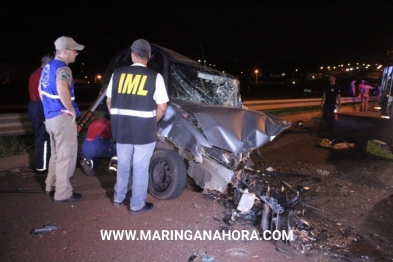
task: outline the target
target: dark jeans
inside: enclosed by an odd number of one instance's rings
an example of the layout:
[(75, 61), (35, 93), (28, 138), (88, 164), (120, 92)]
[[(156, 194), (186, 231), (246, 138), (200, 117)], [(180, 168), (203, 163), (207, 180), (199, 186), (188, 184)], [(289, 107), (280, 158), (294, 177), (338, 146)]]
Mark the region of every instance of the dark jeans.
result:
[(328, 125), (328, 129), (330, 130), (334, 129), (335, 120), (334, 119), (334, 110), (336, 109), (336, 105), (334, 104), (329, 104), (325, 103), (323, 107), (323, 117), (327, 123)]
[(87, 136), (84, 140), (82, 146), (82, 151), (81, 153), (82, 157), (93, 161), (93, 168), (95, 168), (99, 166), (100, 162), (100, 158), (107, 158), (107, 159), (111, 158), (116, 155), (116, 145), (114, 142), (104, 138), (100, 139), (97, 135), (94, 140), (90, 141), (87, 140)]
[(35, 167), (37, 171), (47, 170), (50, 156), (50, 141), (49, 134), (47, 133), (44, 121), (45, 121), (44, 113), (43, 109), (43, 105), (41, 101), (30, 101), (28, 105), (28, 113), (29, 119), (32, 125), (35, 138), (35, 150), (34, 154), (35, 158)]

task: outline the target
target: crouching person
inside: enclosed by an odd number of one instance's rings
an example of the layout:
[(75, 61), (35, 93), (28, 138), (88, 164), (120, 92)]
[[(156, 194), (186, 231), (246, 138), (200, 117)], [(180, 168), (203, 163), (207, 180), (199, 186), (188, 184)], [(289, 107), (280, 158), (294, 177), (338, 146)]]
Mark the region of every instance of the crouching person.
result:
[(104, 158), (109, 159), (116, 155), (116, 145), (114, 141), (112, 141), (111, 125), (110, 116), (106, 114), (104, 118), (94, 119), (90, 124), (86, 135), (84, 140), (82, 144), (82, 149), (81, 154), (83, 159), (80, 162), (81, 165), (85, 172), (89, 176), (95, 176), (95, 170), (100, 164), (100, 158)]

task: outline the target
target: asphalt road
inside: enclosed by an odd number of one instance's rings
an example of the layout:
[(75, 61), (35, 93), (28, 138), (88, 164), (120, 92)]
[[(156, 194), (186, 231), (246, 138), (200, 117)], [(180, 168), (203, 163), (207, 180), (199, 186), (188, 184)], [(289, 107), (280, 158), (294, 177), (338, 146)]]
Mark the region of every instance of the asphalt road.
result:
[[(168, 201), (158, 200), (149, 195), (147, 200), (154, 203), (156, 208), (150, 212), (132, 216), (128, 212), (128, 201), (120, 209), (111, 205), (115, 177), (107, 175), (105, 162), (100, 168), (96, 177), (86, 177), (78, 166), (71, 181), (75, 191), (83, 194), (82, 200), (74, 203), (55, 204), (50, 197), (42, 193), (2, 193), (0, 200), (0, 261), (7, 261), (266, 261), (339, 261), (338, 257), (346, 257), (351, 261), (385, 261), (391, 254), (393, 240), (384, 229), (393, 228), (391, 217), (377, 215), (380, 226), (376, 225), (374, 217), (381, 203), (391, 209), (390, 202), (380, 202), (392, 193), (392, 180), (388, 174), (393, 169), (392, 161), (364, 153), (365, 143), (370, 139), (378, 139), (392, 146), (393, 142), (391, 122), (378, 118), (378, 112), (355, 112), (351, 111), (340, 114), (335, 133), (328, 133), (318, 114), (288, 117), (293, 123), (303, 119), (305, 125), (303, 129), (293, 127), (278, 136), (270, 143), (259, 149), (262, 157), (252, 154), (257, 168), (263, 171), (270, 166), (281, 172), (311, 174), (315, 180), (310, 180), (310, 193), (302, 195), (310, 203), (325, 210), (314, 213), (307, 209), (316, 228), (322, 229), (321, 222), (334, 225), (329, 230), (333, 232), (336, 223), (347, 224), (356, 229), (356, 236), (361, 235), (378, 234), (378, 244), (369, 243), (370, 249), (352, 250), (350, 245), (343, 247), (349, 250), (345, 255), (334, 249), (322, 238), (311, 251), (292, 250), (296, 257), (279, 251), (268, 241), (246, 240), (129, 240), (102, 240), (100, 230), (150, 230), (154, 231), (169, 230), (204, 230), (221, 231), (228, 226), (222, 220), (228, 210), (213, 198), (186, 188), (179, 198)], [(45, 177), (34, 175), (29, 167), (21, 167), (0, 171), (0, 189), (43, 190)], [(355, 141), (358, 146), (356, 150), (348, 150), (334, 151), (317, 147), (319, 139), (336, 137)], [(354, 189), (356, 198), (364, 201), (361, 205), (363, 209), (359, 211), (358, 206), (351, 204), (354, 199), (337, 193), (337, 183)], [(384, 174), (376, 186), (368, 188), (366, 182), (348, 182), (352, 179), (358, 179), (371, 173), (376, 179), (379, 174)], [(45, 224), (54, 224), (60, 228), (40, 236), (32, 236), (30, 233), (33, 228), (40, 228)], [(259, 225), (235, 224), (231, 230), (256, 230)], [(315, 171), (319, 169), (329, 170), (332, 176), (326, 177), (318, 176)], [(337, 239), (329, 235), (328, 239), (337, 241), (348, 239), (339, 233), (332, 233)], [(373, 197), (369, 196), (364, 200), (364, 192), (360, 189), (370, 191)], [(362, 220), (354, 219), (354, 215), (366, 217)], [(374, 245), (379, 246), (380, 253), (375, 253), (377, 249)], [(321, 205), (328, 198), (329, 204)]]

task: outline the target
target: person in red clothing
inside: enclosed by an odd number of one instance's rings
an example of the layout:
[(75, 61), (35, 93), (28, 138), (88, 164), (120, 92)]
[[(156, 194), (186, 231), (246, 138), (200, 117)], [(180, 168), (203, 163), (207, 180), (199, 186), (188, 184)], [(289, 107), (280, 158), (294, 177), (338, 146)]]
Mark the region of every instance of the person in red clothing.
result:
[(103, 118), (98, 118), (93, 120), (90, 124), (86, 135), (82, 144), (82, 149), (81, 154), (83, 158), (80, 163), (87, 175), (92, 176), (96, 175), (94, 169), (98, 167), (100, 163), (100, 158), (113, 158), (116, 154), (116, 144), (112, 140), (111, 126), (111, 122), (108, 114)]
[(358, 85), (358, 90), (357, 94), (359, 94), (356, 96), (361, 97), (361, 95), (363, 88), (365, 84), (365, 81), (363, 80), (362, 79)]
[(34, 153), (35, 165), (35, 174), (44, 174), (47, 172), (50, 154), (50, 139), (45, 126), (45, 119), (44, 115), (43, 106), (39, 92), (39, 82), (41, 75), (42, 70), (44, 66), (54, 58), (54, 54), (47, 54), (43, 56), (41, 61), (42, 63), (40, 67), (33, 72), (30, 76), (28, 84), (28, 89), (30, 101), (28, 105), (28, 113), (29, 119), (32, 125), (35, 138), (35, 149)]

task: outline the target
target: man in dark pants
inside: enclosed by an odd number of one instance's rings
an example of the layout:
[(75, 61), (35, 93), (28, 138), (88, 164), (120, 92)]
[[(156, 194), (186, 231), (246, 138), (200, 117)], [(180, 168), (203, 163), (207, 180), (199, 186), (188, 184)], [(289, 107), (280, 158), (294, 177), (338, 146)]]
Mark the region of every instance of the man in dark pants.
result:
[(326, 85), (322, 96), (321, 105), (323, 108), (323, 117), (327, 122), (328, 126), (328, 130), (333, 130), (335, 121), (334, 116), (334, 112), (337, 108), (337, 112), (338, 111), (341, 105), (340, 94), (340, 88), (338, 84), (336, 84), (336, 77), (334, 74), (330, 74), (329, 77), (329, 84)]
[(356, 79), (352, 79), (354, 80), (350, 83), (348, 93), (349, 96), (352, 97), (352, 104), (354, 111), (356, 111), (355, 98), (357, 94), (356, 93)]
[(89, 125), (87, 133), (82, 144), (81, 154), (83, 158), (80, 163), (86, 174), (94, 177), (95, 173), (94, 169), (98, 167), (100, 163), (100, 158), (106, 158), (108, 159), (116, 156), (116, 144), (111, 140), (112, 136), (111, 129), (111, 121), (109, 120), (110, 116), (106, 115), (102, 118), (94, 119)]
[(47, 63), (54, 59), (54, 54), (46, 54), (41, 61), (42, 63), (40, 67), (33, 72), (30, 76), (28, 84), (28, 89), (30, 101), (28, 105), (28, 113), (29, 119), (32, 125), (35, 138), (35, 149), (34, 153), (35, 171), (36, 174), (44, 174), (47, 172), (49, 159), (50, 155), (50, 139), (48, 133), (46, 132), (45, 121), (43, 106), (39, 92), (39, 82), (41, 75), (42, 70)]

